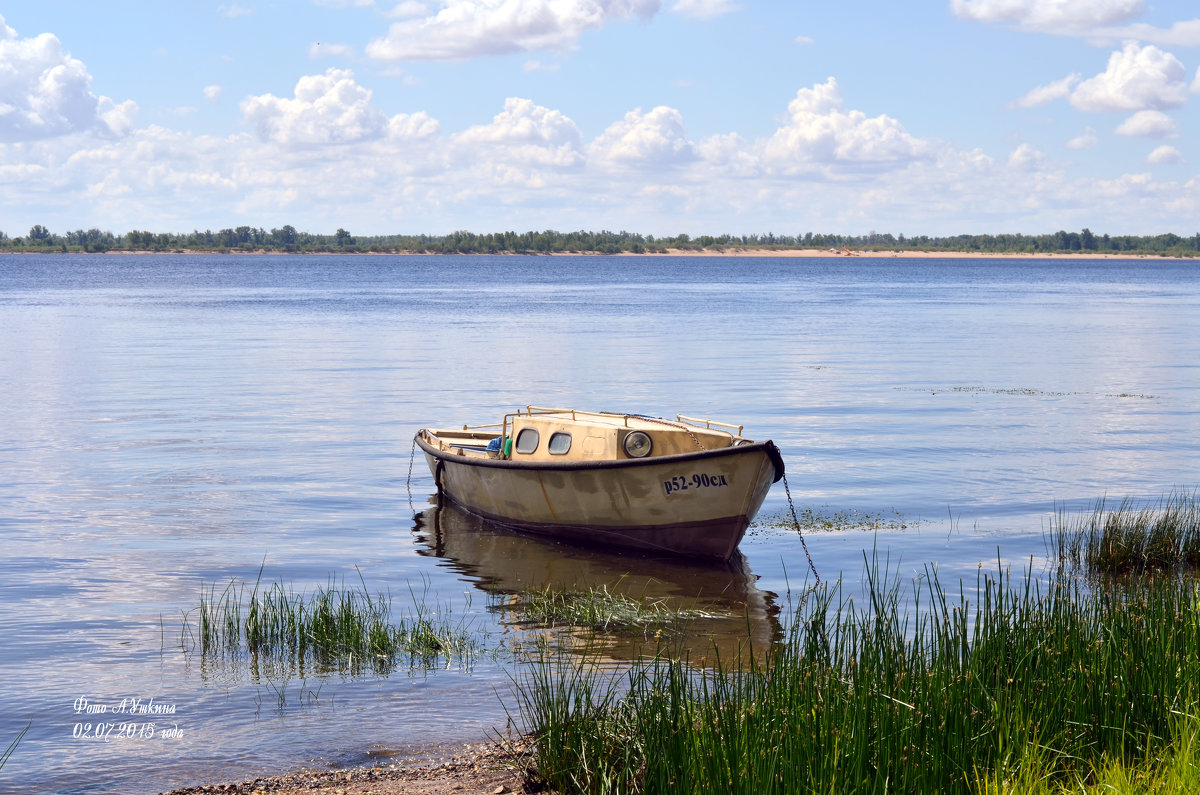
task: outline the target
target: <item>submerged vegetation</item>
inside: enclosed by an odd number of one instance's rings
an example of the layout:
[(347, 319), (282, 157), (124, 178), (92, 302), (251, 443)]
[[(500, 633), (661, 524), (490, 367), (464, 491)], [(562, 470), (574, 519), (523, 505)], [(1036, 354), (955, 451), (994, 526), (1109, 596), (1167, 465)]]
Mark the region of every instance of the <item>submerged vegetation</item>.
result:
[(581, 590), (535, 590), (519, 596), (517, 606), (527, 621), (550, 625), (564, 623), (575, 627), (596, 629), (604, 631), (619, 629), (661, 627), (671, 625), (687, 619), (712, 617), (712, 613), (697, 609), (672, 608), (662, 599), (644, 601), (610, 591), (604, 586)]
[(346, 253), (523, 254), (578, 253), (613, 254), (623, 253), (644, 254), (663, 253), (670, 249), (700, 253), (748, 249), (766, 251), (801, 249), (847, 249), (867, 253), (890, 253), (899, 250), (935, 253), (962, 252), (1001, 254), (1095, 253), (1185, 257), (1200, 257), (1200, 233), (1185, 237), (1171, 233), (1151, 236), (1095, 234), (1089, 230), (1033, 235), (1018, 234), (934, 236), (910, 236), (871, 232), (865, 236), (807, 232), (802, 234), (699, 235), (653, 236), (624, 231), (543, 231), (478, 233), (460, 230), (447, 235), (408, 234), (356, 236), (341, 228), (333, 234), (304, 233), (289, 225), (269, 230), (248, 226), (181, 233), (158, 233), (136, 229), (119, 235), (94, 228), (58, 234), (36, 224), (25, 237), (9, 237), (0, 231), (0, 250), (35, 252), (131, 252), (148, 251)]
[(519, 682), (519, 713), (537, 747), (537, 775), (561, 793), (973, 792), (1082, 791), (1121, 779), (1186, 783), (1197, 779), (1198, 698), (1200, 687), (1200, 587), (1175, 577), (1136, 581), (1120, 589), (1090, 589), (1060, 573), (1040, 585), (1032, 577), (980, 576), (973, 592), (945, 590), (931, 571), (904, 590), (872, 569), (861, 608), (835, 585), (819, 585), (800, 602), (789, 636), (763, 664), (732, 662), (705, 669), (666, 656), (640, 662), (617, 674), (585, 660), (547, 655), (533, 662)]
[(311, 593), (297, 593), (277, 582), (265, 587), (260, 578), (252, 584), (232, 580), (221, 592), (212, 584), (202, 591), (193, 629), (191, 614), (184, 615), (182, 637), (205, 658), (239, 659), (248, 655), (258, 666), (270, 663), (289, 668), (348, 673), (388, 673), (403, 662), (412, 667), (431, 667), (470, 662), (480, 644), (465, 619), (454, 620), (449, 609), (426, 605), (424, 595), (412, 594), (413, 614), (392, 620), (390, 595), (372, 595), (363, 582), (360, 588), (330, 581), (326, 587), (318, 587)]
[(789, 513), (766, 515), (761, 514), (754, 519), (748, 532), (752, 534), (759, 530), (767, 529), (829, 532), (855, 530), (870, 531), (901, 530), (919, 526), (924, 520), (906, 518), (894, 509), (889, 512), (867, 512), (850, 509), (835, 510), (825, 506), (815, 508), (810, 506), (797, 511), (795, 518)]

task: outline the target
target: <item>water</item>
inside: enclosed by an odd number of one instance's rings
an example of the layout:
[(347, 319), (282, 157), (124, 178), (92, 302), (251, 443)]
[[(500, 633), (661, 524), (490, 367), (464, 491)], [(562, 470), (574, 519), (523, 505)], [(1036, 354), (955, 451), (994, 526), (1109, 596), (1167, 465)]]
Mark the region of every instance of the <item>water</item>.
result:
[[(528, 403), (703, 416), (745, 424), (747, 436), (774, 439), (783, 451), (797, 508), (828, 517), (842, 529), (806, 536), (821, 576), (858, 582), (865, 555), (877, 554), (904, 577), (934, 563), (944, 579), (973, 578), (980, 567), (1044, 565), (1047, 522), (1057, 505), (1084, 507), (1103, 495), (1149, 499), (1196, 485), (1200, 426), (1200, 269), (1188, 262), (723, 258), (148, 256), (5, 256), (0, 267), (0, 750), (30, 721), (31, 730), (0, 774), (0, 791), (146, 792), (321, 764), (363, 763), (381, 753), (416, 754), (431, 743), (480, 740), (490, 728), (504, 729), (514, 663), (503, 654), (484, 654), (470, 667), (275, 681), (178, 651), (180, 617), (197, 606), (202, 586), (263, 577), (304, 591), (342, 577), (395, 594), (394, 612), (405, 613), (410, 589), (470, 620), (493, 649), (523, 643), (504, 596), (532, 587), (602, 584), (748, 616), (760, 639), (778, 634), (789, 592), (804, 584), (808, 566), (795, 534), (765, 522), (744, 541), (739, 565), (717, 569), (580, 550), (506, 535), (430, 509), (432, 480), (419, 459), (407, 489), (412, 434), (423, 425), (497, 421), (500, 413)], [(154, 737), (103, 741), (77, 735), (98, 716), (74, 710), (80, 698), (110, 706), (135, 697), (176, 708), (156, 721)], [(746, 621), (714, 620), (702, 628), (723, 643), (746, 631)], [(777, 485), (762, 514), (780, 516), (787, 504)], [(609, 654), (619, 660), (637, 652), (615, 639)]]

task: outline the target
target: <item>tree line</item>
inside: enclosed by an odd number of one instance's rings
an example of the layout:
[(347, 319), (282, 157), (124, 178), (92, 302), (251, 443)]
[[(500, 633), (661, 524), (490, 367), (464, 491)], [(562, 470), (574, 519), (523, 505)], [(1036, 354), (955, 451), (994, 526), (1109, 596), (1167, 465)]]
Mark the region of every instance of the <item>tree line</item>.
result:
[(793, 235), (760, 234), (657, 237), (624, 231), (544, 231), (480, 233), (458, 231), (445, 235), (393, 235), (355, 236), (340, 228), (332, 235), (303, 232), (290, 225), (268, 230), (248, 226), (183, 233), (158, 233), (136, 229), (120, 235), (94, 228), (55, 233), (41, 225), (34, 225), (25, 236), (11, 237), (0, 231), (0, 251), (39, 252), (264, 252), (325, 253), (535, 254), (565, 253), (634, 254), (663, 253), (670, 249), (690, 251), (821, 249), (875, 253), (898, 251), (969, 252), (1002, 254), (1111, 253), (1200, 257), (1200, 232), (1186, 238), (1172, 233), (1149, 236), (1096, 234), (1087, 229), (1036, 235), (1017, 234), (936, 236), (870, 233), (866, 235), (808, 233)]

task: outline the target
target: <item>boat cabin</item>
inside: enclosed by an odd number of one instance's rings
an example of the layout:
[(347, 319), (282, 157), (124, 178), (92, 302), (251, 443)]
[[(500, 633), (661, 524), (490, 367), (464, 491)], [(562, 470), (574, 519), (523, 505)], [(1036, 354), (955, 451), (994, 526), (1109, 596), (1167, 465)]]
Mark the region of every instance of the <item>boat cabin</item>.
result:
[(453, 446), (460, 455), (485, 455), (489, 458), (532, 463), (563, 463), (575, 461), (612, 461), (664, 456), (725, 448), (747, 441), (741, 437), (742, 427), (711, 421), (678, 416), (671, 420), (628, 414), (529, 407), (525, 411), (508, 414), (500, 426), (465, 427), (460, 431), (434, 431), (436, 442), (443, 450)]
[(510, 415), (506, 419), (513, 442), (507, 456), (514, 461), (542, 462), (575, 460), (584, 461), (605, 461), (662, 456), (730, 447), (738, 437), (733, 431), (740, 433), (741, 428), (715, 429), (710, 425), (694, 425), (681, 418), (674, 421), (620, 414), (597, 414), (575, 411), (538, 413), (534, 408), (530, 413)]

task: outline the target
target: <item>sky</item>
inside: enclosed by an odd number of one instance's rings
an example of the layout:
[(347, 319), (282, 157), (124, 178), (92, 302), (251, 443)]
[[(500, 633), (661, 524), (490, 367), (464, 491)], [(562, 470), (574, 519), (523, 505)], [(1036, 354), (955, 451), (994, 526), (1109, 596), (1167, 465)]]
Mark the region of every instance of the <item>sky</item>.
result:
[(17, 238), (38, 223), (59, 234), (72, 230), (186, 232), (244, 225), (361, 235), (544, 230), (628, 231), (645, 234), (1038, 234), (1064, 230), (1143, 235), (1200, 233), (1200, 4), (1195, 0), (537, 0), (233, 0), (0, 1), (0, 231)]

